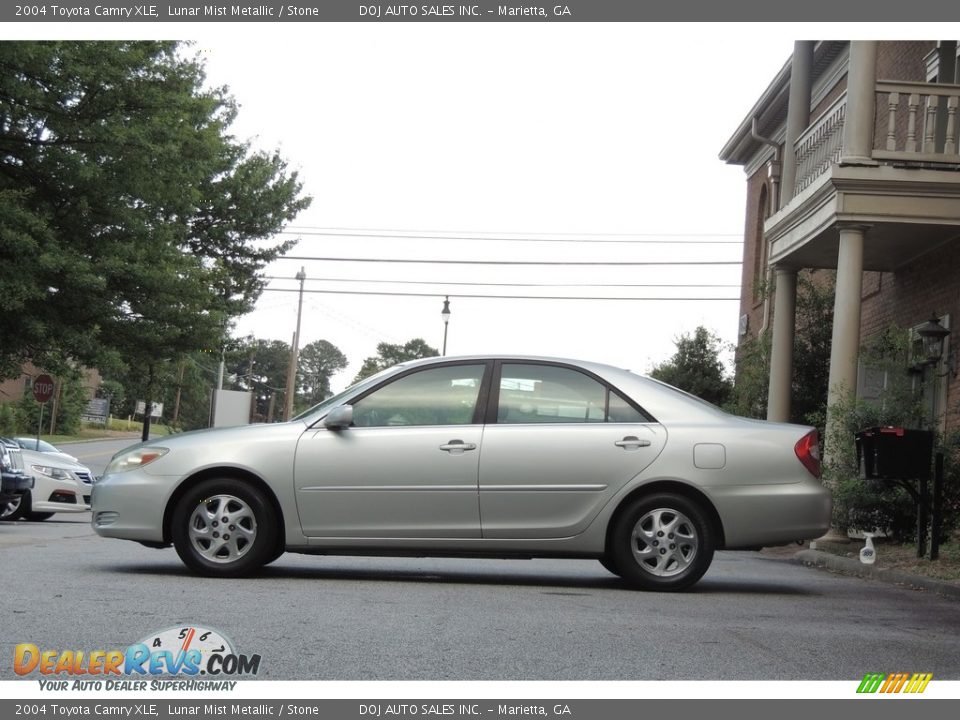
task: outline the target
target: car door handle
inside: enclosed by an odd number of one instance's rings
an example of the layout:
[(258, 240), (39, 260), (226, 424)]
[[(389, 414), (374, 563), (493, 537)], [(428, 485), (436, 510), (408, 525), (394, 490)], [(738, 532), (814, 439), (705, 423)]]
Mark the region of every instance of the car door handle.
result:
[(466, 443), (461, 440), (452, 440), (445, 444), (440, 446), (439, 449), (453, 454), (460, 454), (468, 450), (476, 450), (477, 445), (473, 443)]
[(651, 445), (651, 441), (644, 439), (640, 439), (635, 436), (628, 436), (614, 443), (617, 446), (626, 449), (638, 449), (642, 447), (647, 447)]

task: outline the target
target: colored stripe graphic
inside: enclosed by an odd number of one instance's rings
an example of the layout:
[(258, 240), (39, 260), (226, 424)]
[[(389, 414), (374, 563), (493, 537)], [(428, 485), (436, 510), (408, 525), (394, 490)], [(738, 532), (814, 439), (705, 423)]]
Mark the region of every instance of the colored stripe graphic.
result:
[(897, 693), (905, 693), (916, 694), (923, 693), (933, 677), (932, 673), (892, 673), (888, 674), (880, 673), (866, 673), (856, 692), (865, 694), (878, 693), (890, 694)]
[(864, 677), (860, 685), (857, 690), (857, 693), (876, 693), (886, 676), (882, 673), (867, 673)]
[(920, 673), (914, 675), (909, 683), (905, 692), (910, 693), (923, 693), (932, 678), (932, 673)]

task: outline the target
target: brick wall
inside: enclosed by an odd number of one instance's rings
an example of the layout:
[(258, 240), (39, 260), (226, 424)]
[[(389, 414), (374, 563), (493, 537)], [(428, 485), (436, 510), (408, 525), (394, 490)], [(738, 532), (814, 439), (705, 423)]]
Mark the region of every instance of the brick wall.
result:
[(765, 258), (763, 251), (761, 199), (764, 187), (767, 187), (767, 207), (773, 200), (769, 194), (770, 188), (767, 184), (767, 170), (764, 166), (747, 179), (747, 192), (741, 289), (740, 316), (748, 315), (748, 337), (755, 337), (763, 323), (763, 295), (756, 291), (758, 280), (762, 281), (765, 274)]
[[(940, 316), (949, 314), (951, 323), (953, 347), (960, 351), (960, 238), (926, 254), (896, 272), (878, 273), (865, 273), (864, 296), (861, 313), (861, 337), (862, 342), (891, 325), (907, 328), (923, 323), (934, 313)], [(946, 407), (948, 428), (960, 428), (960, 378), (949, 381)], [(875, 286), (866, 282), (870, 275), (877, 276), (875, 291), (868, 293)]]

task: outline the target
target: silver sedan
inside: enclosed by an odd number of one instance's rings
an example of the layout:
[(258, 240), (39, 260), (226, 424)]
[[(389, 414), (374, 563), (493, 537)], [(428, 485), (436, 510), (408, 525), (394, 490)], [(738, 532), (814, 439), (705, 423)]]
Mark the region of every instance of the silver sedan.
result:
[(92, 493), (93, 528), (101, 536), (134, 540), (155, 548), (173, 545), (184, 563), (199, 574), (222, 577), (246, 576), (287, 552), (322, 554), (386, 554), (594, 558), (636, 588), (677, 591), (691, 586), (707, 571), (716, 549), (749, 549), (820, 537), (829, 527), (831, 499), (821, 482), (817, 433), (813, 428), (738, 418), (668, 385), (602, 364), (533, 357), (434, 358), (401, 364), (363, 381), (287, 423), (208, 430), (153, 440), (115, 455)]

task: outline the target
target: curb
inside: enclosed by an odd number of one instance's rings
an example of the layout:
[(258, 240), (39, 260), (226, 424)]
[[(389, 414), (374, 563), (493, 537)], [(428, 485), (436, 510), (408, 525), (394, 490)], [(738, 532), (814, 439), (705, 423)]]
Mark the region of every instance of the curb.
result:
[(791, 560), (796, 563), (823, 569), (843, 574), (850, 575), (937, 593), (948, 598), (960, 600), (960, 586), (945, 582), (890, 569), (883, 569), (861, 563), (856, 559), (843, 557), (816, 550), (804, 550), (797, 553)]

